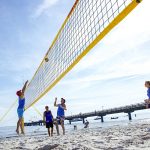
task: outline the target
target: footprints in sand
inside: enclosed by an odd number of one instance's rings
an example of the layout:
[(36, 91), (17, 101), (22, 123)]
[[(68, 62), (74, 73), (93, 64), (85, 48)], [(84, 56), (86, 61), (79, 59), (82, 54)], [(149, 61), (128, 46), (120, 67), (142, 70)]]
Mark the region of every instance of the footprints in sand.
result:
[(53, 144), (55, 145), (45, 145), (44, 147), (37, 149), (40, 150), (50, 150), (54, 149), (58, 147), (58, 144)]
[(0, 143), (0, 149), (7, 150), (23, 149), (24, 150), (55, 150), (129, 150), (127, 149), (138, 150), (144, 149), (146, 150), (146, 148), (150, 147), (150, 133), (145, 130), (146, 129), (150, 127), (150, 125), (148, 124), (143, 126), (142, 123), (140, 124), (130, 124), (126, 126), (119, 126), (109, 127), (107, 130), (106, 128), (88, 129), (87, 131), (83, 130), (79, 130), (75, 132), (71, 133), (73, 134), (68, 133), (64, 136), (54, 136), (50, 138), (45, 135), (41, 136), (32, 136), (18, 137), (6, 139), (3, 139)]

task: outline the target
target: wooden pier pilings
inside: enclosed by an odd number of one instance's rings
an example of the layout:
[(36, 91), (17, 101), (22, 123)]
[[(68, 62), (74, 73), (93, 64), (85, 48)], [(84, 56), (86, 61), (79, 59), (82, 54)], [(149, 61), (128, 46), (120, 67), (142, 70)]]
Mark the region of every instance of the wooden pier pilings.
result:
[(24, 126), (42, 126), (44, 124), (42, 120), (38, 120), (40, 121), (36, 121), (28, 122), (24, 123)]

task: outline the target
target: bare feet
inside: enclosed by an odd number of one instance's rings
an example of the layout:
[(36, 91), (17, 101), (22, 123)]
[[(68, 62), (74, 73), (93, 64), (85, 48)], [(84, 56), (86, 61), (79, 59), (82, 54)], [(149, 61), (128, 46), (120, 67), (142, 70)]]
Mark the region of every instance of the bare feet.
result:
[(25, 135), (25, 133), (23, 132), (20, 133), (23, 135)]
[(16, 132), (19, 136), (19, 132), (16, 128)]

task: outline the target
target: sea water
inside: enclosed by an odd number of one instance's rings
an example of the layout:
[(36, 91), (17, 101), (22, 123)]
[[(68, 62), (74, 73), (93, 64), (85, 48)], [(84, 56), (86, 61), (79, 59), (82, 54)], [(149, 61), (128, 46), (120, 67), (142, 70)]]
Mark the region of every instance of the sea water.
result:
[[(144, 121), (142, 120), (150, 119), (150, 110), (148, 111), (144, 111), (136, 113), (132, 113), (132, 120), (130, 121), (129, 122), (128, 115), (124, 113), (120, 114), (110, 115), (104, 117), (104, 121), (105, 122), (101, 123), (101, 120), (95, 120), (93, 119), (97, 117), (87, 118), (87, 119), (89, 122), (89, 128), (106, 128), (117, 125), (121, 126), (125, 126), (129, 124), (130, 123), (138, 123)], [(28, 136), (32, 136), (47, 135), (47, 130), (45, 126), (26, 126), (25, 129), (25, 135)], [(18, 136), (15, 130), (16, 130), (16, 126), (6, 126), (4, 127), (0, 127), (0, 139), (5, 138), (17, 137)], [(70, 121), (65, 121), (65, 125), (66, 133), (70, 133), (74, 131), (74, 126), (75, 124), (77, 126), (77, 130), (80, 130), (84, 129), (84, 125), (82, 121), (74, 122), (73, 121), (70, 125), (69, 122)], [(111, 119), (111, 117), (118, 117), (118, 119)], [(54, 130), (57, 130), (55, 128), (55, 126), (54, 125)], [(61, 127), (59, 127), (60, 129), (61, 131)]]

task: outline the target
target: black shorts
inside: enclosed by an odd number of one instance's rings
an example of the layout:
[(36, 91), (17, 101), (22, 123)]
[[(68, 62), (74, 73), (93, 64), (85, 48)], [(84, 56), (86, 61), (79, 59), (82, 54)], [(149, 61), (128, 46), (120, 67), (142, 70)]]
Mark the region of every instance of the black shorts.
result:
[(53, 122), (46, 122), (46, 128), (53, 128)]

